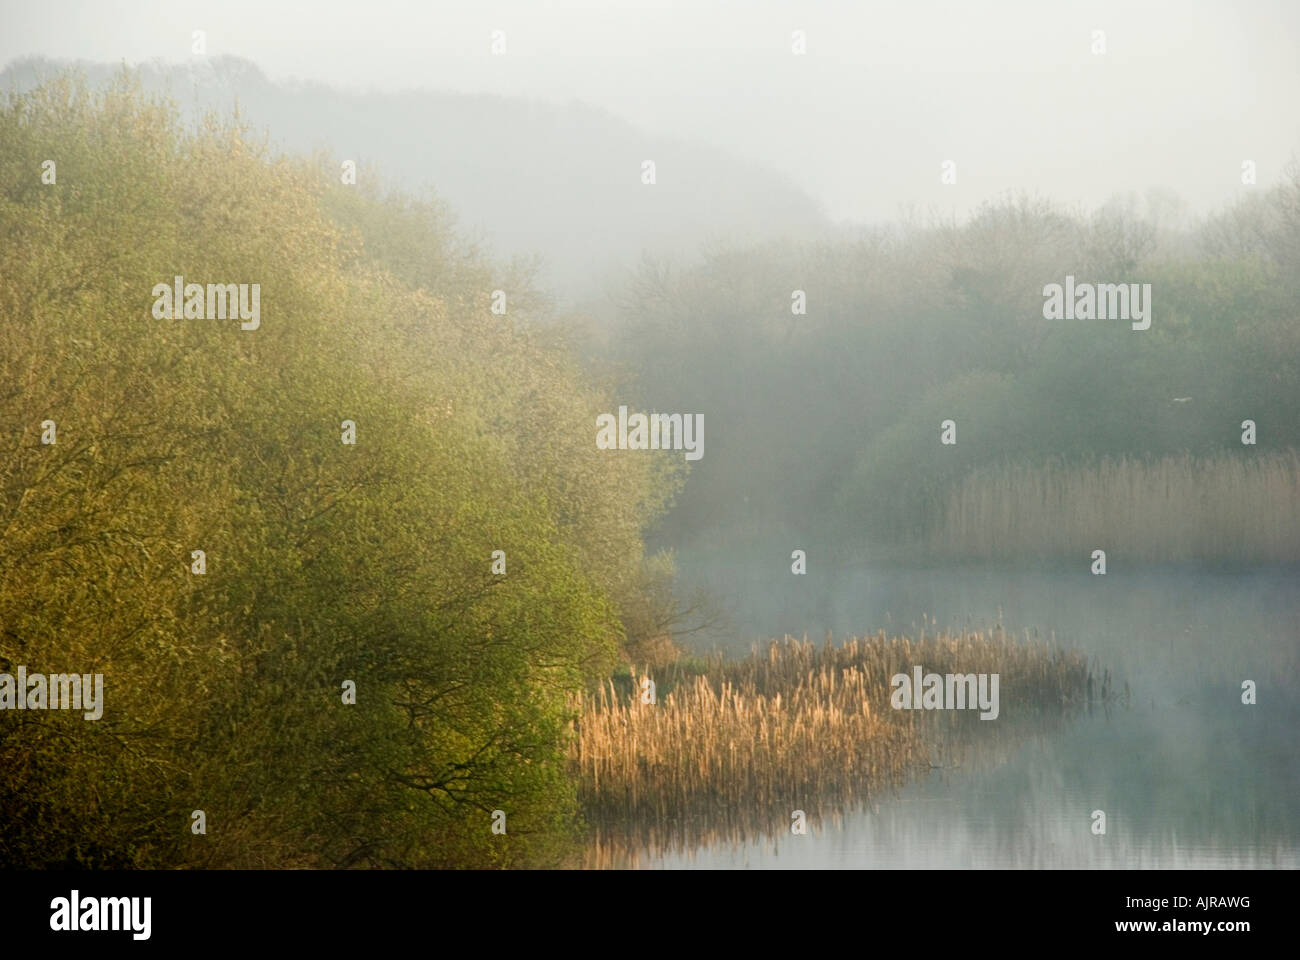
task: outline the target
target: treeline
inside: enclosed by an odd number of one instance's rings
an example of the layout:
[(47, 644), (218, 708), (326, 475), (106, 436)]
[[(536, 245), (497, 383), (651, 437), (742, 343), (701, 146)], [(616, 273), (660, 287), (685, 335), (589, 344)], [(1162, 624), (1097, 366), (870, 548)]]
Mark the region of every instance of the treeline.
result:
[[(1300, 170), (1293, 167), (1275, 188), (1243, 187), (1243, 200), (1219, 215), (1189, 225), (1169, 197), (1122, 198), (1087, 216), (1024, 197), (990, 204), (966, 224), (913, 220), (890, 227), (829, 235), (817, 244), (777, 243), (719, 250), (692, 266), (647, 260), (617, 300), (617, 329), (608, 355), (639, 371), (630, 387), (646, 406), (706, 413), (710, 452), (695, 468), (674, 512), (655, 536), (704, 550), (805, 546), (846, 555), (948, 554), (954, 496), (1016, 497), (1007, 490), (976, 491), (973, 484), (999, 481), (1011, 469), (1093, 470), (1105, 458), (1150, 464), (1156, 479), (1166, 458), (1190, 458), (1194, 478), (1233, 460), (1244, 470), (1252, 461), (1300, 448)], [(1150, 283), (1153, 313), (1151, 329), (1136, 332), (1127, 320), (1045, 320), (1043, 287), (1071, 276), (1081, 283)], [(1177, 560), (1217, 494), (1187, 482), (1170, 543), (1151, 543), (1147, 554)], [(1057, 550), (1064, 540), (1014, 537), (985, 551), (998, 529), (974, 530), (969, 509), (961, 520), (963, 556), (977, 534), (985, 543), (975, 553), (1013, 558)], [(1224, 556), (1248, 561), (1276, 559), (1273, 546), (1226, 540)], [(1250, 509), (1285, 508), (1300, 492), (1293, 474), (1287, 485), (1260, 485), (1283, 498)], [(1090, 528), (1115, 524), (1094, 512), (1065, 540), (1091, 539)], [(956, 423), (956, 445), (939, 443), (944, 420)], [(1242, 445), (1245, 420), (1255, 421), (1255, 445)], [(1232, 480), (1226, 475), (1206, 480), (1217, 489)], [(799, 314), (797, 290), (806, 296), (806, 314)]]
[[(494, 264), (460, 242), (439, 205), (381, 193), (370, 180), (344, 185), (337, 160), (278, 157), (238, 124), (213, 121), (183, 130), (172, 107), (145, 99), (127, 75), (97, 93), (65, 76), (3, 102), (0, 128), (0, 672), (104, 674), (104, 715), (96, 722), (67, 710), (0, 711), (0, 865), (117, 867), (498, 866), (555, 863), (575, 828), (575, 790), (564, 769), (570, 697), (662, 635), (670, 563), (643, 555), (641, 529), (673, 496), (680, 457), (602, 455), (593, 443), (594, 416), (617, 401), (584, 381), (542, 297), (518, 268)], [(188, 283), (260, 283), (260, 328), (243, 331), (237, 319), (156, 319), (152, 288), (179, 275)], [(493, 290), (506, 292), (506, 315), (493, 314)], [(494, 810), (504, 811), (506, 834), (492, 833)], [(344, 443), (344, 420), (355, 424), (355, 444)]]

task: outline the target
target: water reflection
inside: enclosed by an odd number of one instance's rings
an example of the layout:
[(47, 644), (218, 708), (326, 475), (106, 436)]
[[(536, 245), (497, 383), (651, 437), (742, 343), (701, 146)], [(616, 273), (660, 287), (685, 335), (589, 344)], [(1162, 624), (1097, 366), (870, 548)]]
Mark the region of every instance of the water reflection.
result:
[[(1300, 606), (1294, 570), (1228, 574), (1164, 570), (1103, 577), (1056, 572), (857, 570), (839, 575), (835, 589), (803, 592), (747, 571), (730, 585), (754, 637), (765, 618), (779, 630), (863, 630), (874, 624), (906, 624), (928, 613), (942, 625), (1001, 620), (1010, 629), (1052, 629), (1060, 641), (1118, 670), (1133, 690), (1130, 708), (1082, 714), (1030, 732), (997, 722), (987, 736), (961, 746), (961, 757), (864, 809), (825, 817), (800, 838), (788, 834), (789, 811), (773, 811), (771, 833), (743, 836), (715, 834), (692, 846), (677, 838), (643, 837), (634, 852), (604, 838), (587, 859), (592, 866), (840, 868), (1179, 868), (1217, 867), (1294, 868), (1300, 865), (1300, 761), (1296, 749)], [(1241, 704), (1241, 681), (1258, 683), (1258, 704)], [(1095, 837), (1090, 816), (1097, 809), (1106, 811), (1107, 833)]]

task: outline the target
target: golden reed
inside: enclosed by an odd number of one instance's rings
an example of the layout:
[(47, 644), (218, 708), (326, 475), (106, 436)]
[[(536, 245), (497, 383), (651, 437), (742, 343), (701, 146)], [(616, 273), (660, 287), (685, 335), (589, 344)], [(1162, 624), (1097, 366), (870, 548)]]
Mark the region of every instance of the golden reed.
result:
[(947, 497), (942, 521), (931, 535), (930, 549), (939, 555), (975, 559), (1035, 556), (1087, 557), (1099, 546), (1112, 553), (1151, 562), (1182, 561), (1222, 561), (1244, 563), (1300, 563), (1300, 453), (1294, 450), (1257, 454), (1250, 452), (1214, 457), (1172, 456), (1150, 461), (1122, 458), (1081, 466), (1052, 461), (1041, 464), (1003, 464), (977, 469), (955, 486)]
[[(775, 835), (789, 829), (792, 811), (803, 810), (810, 825), (864, 803), (877, 791), (896, 787), (919, 772), (948, 765), (955, 745), (1041, 724), (1043, 713), (1116, 699), (1109, 672), (1097, 676), (1082, 657), (1028, 637), (1022, 642), (996, 628), (992, 631), (921, 633), (919, 638), (878, 636), (822, 646), (788, 637), (737, 662), (711, 658), (703, 672), (677, 663), (656, 673), (657, 703), (643, 703), (639, 688), (628, 696), (609, 683), (572, 704), (578, 713), (569, 757), (585, 818), (594, 830), (594, 853), (604, 865), (619, 862), (614, 853), (642, 847), (688, 849), (703, 842)], [(973, 711), (897, 711), (890, 706), (891, 678), (918, 665), (937, 673), (998, 673), (1001, 679), (1003, 718), (983, 726)]]

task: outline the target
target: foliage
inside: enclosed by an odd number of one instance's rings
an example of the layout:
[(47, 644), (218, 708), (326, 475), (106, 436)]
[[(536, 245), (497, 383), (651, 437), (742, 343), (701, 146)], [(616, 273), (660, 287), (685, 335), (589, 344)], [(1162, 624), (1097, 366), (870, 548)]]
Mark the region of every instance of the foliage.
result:
[[(1213, 218), (1186, 226), (1171, 218), (1168, 198), (1121, 198), (1090, 215), (1064, 212), (1043, 201), (1015, 197), (991, 203), (963, 225), (937, 220), (826, 236), (820, 243), (775, 243), (717, 250), (694, 266), (647, 260), (622, 297), (613, 353), (640, 372), (633, 386), (645, 406), (706, 411), (710, 425), (709, 453), (697, 464), (673, 514), (655, 535), (680, 547), (788, 552), (791, 539), (831, 553), (896, 543), (925, 545), (942, 524), (949, 491), (973, 470), (1008, 462), (1088, 464), (1101, 457), (1247, 459), (1300, 446), (1300, 166), (1279, 182)], [(1151, 329), (1135, 332), (1125, 320), (1043, 320), (1043, 287), (1071, 275), (1082, 283), (1150, 283), (1154, 307)], [(1257, 447), (1242, 448), (1240, 423), (1250, 418), (1259, 424)], [(940, 445), (940, 423), (957, 422), (957, 446)], [(806, 292), (807, 315), (791, 313), (791, 295)], [(1246, 550), (1233, 556), (1249, 562), (1269, 552)]]
[[(569, 696), (614, 667), (625, 635), (623, 615), (644, 577), (640, 529), (671, 498), (676, 467), (663, 458), (605, 456), (594, 447), (594, 417), (614, 401), (585, 382), (554, 332), (537, 330), (548, 309), (519, 264), (499, 268), (458, 241), (441, 206), (342, 183), (324, 160), (275, 156), (237, 123), (213, 120), (185, 132), (168, 105), (147, 101), (126, 74), (99, 93), (66, 75), (9, 100), (0, 108), (0, 378), (0, 669), (104, 674), (104, 719), (92, 722), (64, 710), (0, 714), (0, 862), (17, 867), (59, 862), (147, 867), (499, 866), (556, 862), (574, 825), (575, 793), (564, 772)], [(260, 283), (261, 328), (242, 331), (237, 320), (154, 319), (152, 288), (178, 275), (193, 283)], [(505, 318), (488, 309), (496, 288), (509, 291)], [(206, 551), (207, 574), (190, 573), (191, 550)], [(40, 183), (42, 160), (57, 161), (57, 183)], [(207, 814), (207, 835), (191, 834), (191, 810)], [(507, 835), (490, 832), (494, 809), (507, 812)], [(40, 424), (56, 420), (57, 443), (42, 445)], [(490, 572), (493, 550), (506, 552), (507, 575)], [(342, 421), (355, 421), (356, 445), (341, 443)], [(343, 681), (356, 682), (356, 705), (342, 702)]]

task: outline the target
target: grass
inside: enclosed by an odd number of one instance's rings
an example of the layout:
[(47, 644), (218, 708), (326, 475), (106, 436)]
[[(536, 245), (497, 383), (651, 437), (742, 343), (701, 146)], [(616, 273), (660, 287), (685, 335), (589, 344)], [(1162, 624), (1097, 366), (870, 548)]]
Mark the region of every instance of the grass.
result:
[[(996, 630), (888, 638), (885, 634), (822, 646), (789, 637), (736, 662), (714, 658), (703, 666), (670, 666), (656, 675), (657, 703), (648, 705), (611, 682), (581, 699), (569, 758), (585, 816), (594, 829), (597, 855), (603, 862), (621, 847), (690, 848), (701, 843), (788, 832), (793, 810), (804, 810), (810, 826), (869, 800), (876, 792), (894, 788), (936, 766), (949, 766), (955, 744), (1041, 723), (1041, 714), (1117, 698), (1109, 673), (1097, 676), (1082, 657), (1043, 642), (1016, 639)], [(981, 725), (977, 711), (899, 711), (890, 706), (890, 677), (919, 663), (928, 672), (999, 673), (1001, 718)]]
[(1064, 556), (1088, 559), (1093, 549), (1105, 549), (1108, 557), (1152, 562), (1217, 561), (1244, 563), (1300, 563), (1300, 452), (1292, 451), (1202, 458), (1189, 456), (1167, 457), (1157, 460), (1105, 459), (1090, 467), (1058, 463), (997, 465), (973, 471), (950, 492), (942, 521), (932, 533), (930, 549), (938, 555), (976, 559)]

